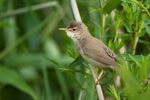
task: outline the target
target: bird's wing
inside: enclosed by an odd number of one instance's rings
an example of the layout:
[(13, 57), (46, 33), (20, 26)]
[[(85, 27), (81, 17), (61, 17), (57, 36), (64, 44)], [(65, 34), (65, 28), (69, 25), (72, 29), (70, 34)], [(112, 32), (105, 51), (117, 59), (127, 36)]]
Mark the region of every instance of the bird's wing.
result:
[(106, 52), (108, 56), (115, 60), (116, 60), (116, 56), (108, 47), (104, 46), (103, 48), (105, 52)]
[(90, 43), (87, 43), (83, 50), (85, 56), (92, 59), (93, 60), (100, 63), (101, 64), (109, 66), (113, 66), (116, 65), (116, 57), (114, 53), (103, 43), (100, 41), (96, 39), (97, 40), (92, 41), (94, 40), (90, 41)]

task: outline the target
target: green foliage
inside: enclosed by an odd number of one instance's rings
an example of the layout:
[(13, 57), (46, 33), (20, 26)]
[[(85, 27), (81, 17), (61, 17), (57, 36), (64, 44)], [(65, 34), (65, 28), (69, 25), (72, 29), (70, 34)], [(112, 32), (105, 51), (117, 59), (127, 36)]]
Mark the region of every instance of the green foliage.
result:
[(0, 82), (4, 84), (8, 84), (13, 86), (28, 94), (34, 99), (36, 100), (37, 98), (37, 96), (33, 90), (25, 81), (26, 80), (22, 80), (24, 79), (15, 71), (5, 67), (6, 66), (0, 66)]
[(109, 94), (114, 97), (115, 100), (121, 100), (121, 99), (114, 86), (110, 85), (109, 90)]
[(120, 0), (108, 0), (106, 4), (103, 9), (104, 14), (105, 13), (109, 13), (114, 9), (120, 4)]
[[(59, 31), (58, 28), (67, 26), (70, 21), (74, 20), (70, 5), (69, 0), (56, 0), (52, 1), (46, 0), (44, 4), (42, 0), (0, 0), (0, 100), (76, 100), (96, 100), (98, 99), (93, 78), (88, 65), (78, 53), (73, 42), (68, 38), (65, 32)], [(100, 37), (106, 45), (112, 49), (118, 56), (119, 62), (120, 60), (118, 73), (114, 72), (110, 69), (106, 70), (106, 74), (100, 80), (105, 98), (110, 98), (116, 100), (150, 100), (150, 79), (149, 81), (150, 73), (150, 35), (150, 0), (92, 0), (88, 1), (82, 0), (77, 0), (79, 9), (84, 23), (87, 25), (92, 35), (98, 38)], [(116, 75), (120, 75), (121, 79), (121, 85), (119, 88), (115, 87), (114, 80), (113, 80)], [(41, 9), (32, 11), (35, 6)], [(20, 9), (26, 7), (24, 12), (20, 12)], [(97, 72), (101, 71), (97, 68)], [(42, 4), (42, 6), (38, 4)]]
[(120, 68), (119, 73), (122, 78), (122, 79), (124, 83), (124, 91), (123, 91), (127, 98), (131, 99), (129, 100), (135, 100), (133, 99), (139, 100), (143, 99), (145, 100), (149, 100), (150, 98), (150, 96), (149, 95), (145, 95), (150, 91), (149, 88), (150, 85), (148, 83), (147, 85), (148, 77), (148, 76), (150, 68), (149, 63), (150, 65), (149, 59), (150, 61), (150, 55), (143, 57), (145, 56), (138, 56), (140, 57), (134, 56), (129, 55), (130, 61), (130, 63), (126, 64), (121, 63), (120, 66)]

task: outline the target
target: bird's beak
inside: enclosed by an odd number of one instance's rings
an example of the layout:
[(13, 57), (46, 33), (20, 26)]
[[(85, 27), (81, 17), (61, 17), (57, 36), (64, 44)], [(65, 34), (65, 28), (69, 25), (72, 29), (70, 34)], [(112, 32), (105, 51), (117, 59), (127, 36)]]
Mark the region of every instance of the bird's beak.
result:
[(59, 30), (67, 31), (66, 30), (68, 29), (64, 28), (59, 28)]

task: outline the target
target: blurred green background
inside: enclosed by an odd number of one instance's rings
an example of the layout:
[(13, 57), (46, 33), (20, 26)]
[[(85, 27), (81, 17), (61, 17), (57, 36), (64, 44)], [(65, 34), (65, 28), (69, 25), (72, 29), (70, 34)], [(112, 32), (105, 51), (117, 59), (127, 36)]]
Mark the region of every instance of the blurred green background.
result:
[[(71, 9), (70, 0), (0, 0), (0, 100), (98, 100), (94, 81), (88, 66), (86, 62), (80, 57), (73, 42), (67, 36), (64, 32), (58, 30), (58, 28), (67, 26), (70, 21), (75, 20)], [(81, 0), (77, 0), (78, 5), (82, 20), (89, 28), (92, 35), (100, 39), (117, 54), (120, 61), (119, 67), (120, 67), (119, 73), (116, 73), (111, 70), (108, 70), (105, 75), (100, 81), (106, 99), (119, 100), (150, 100), (150, 87), (149, 82), (150, 74), (149, 76), (150, 64), (150, 0)], [(116, 74), (121, 75), (121, 87), (117, 88), (114, 86), (113, 79)], [(97, 69), (98, 73), (101, 69)]]

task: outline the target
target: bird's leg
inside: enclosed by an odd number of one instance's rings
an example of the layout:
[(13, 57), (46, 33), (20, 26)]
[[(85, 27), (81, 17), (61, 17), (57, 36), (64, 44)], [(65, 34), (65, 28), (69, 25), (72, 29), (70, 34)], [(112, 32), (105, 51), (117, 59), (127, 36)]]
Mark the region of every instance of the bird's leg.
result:
[(99, 81), (102, 77), (103, 75), (104, 77), (105, 71), (102, 69), (96, 80), (96, 85), (99, 84)]

